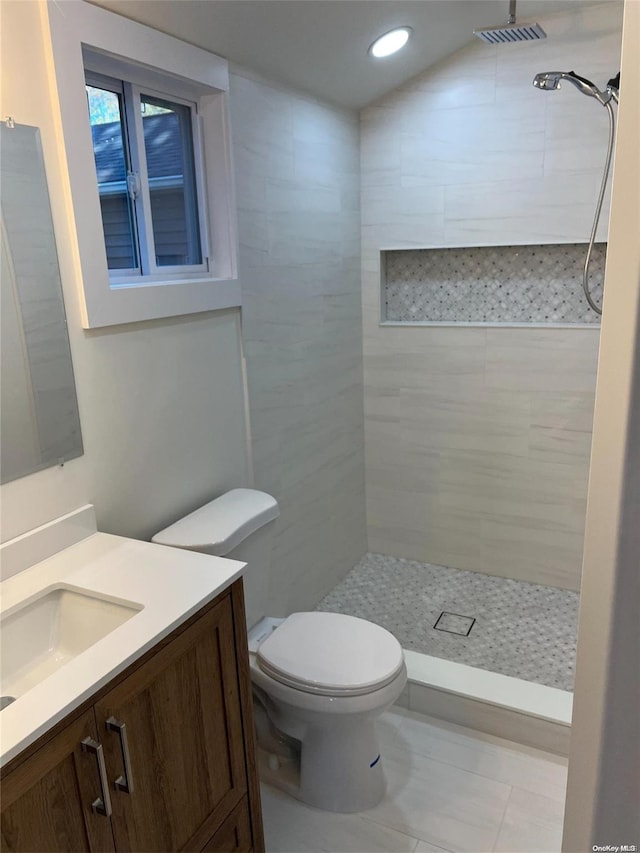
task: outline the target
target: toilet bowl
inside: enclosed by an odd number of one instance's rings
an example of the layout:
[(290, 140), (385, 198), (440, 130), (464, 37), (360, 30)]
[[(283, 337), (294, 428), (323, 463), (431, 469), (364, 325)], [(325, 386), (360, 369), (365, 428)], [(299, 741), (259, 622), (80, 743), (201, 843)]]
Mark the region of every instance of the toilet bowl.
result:
[(385, 783), (375, 724), (377, 717), (400, 697), (407, 678), (402, 648), (394, 636), (380, 626), (349, 615), (321, 612), (294, 613), (284, 619), (263, 617), (270, 605), (267, 572), (270, 556), (270, 534), (279, 509), (273, 497), (254, 490), (234, 489), (152, 537), (154, 542), (247, 561), (245, 580), (249, 653), (261, 777), (301, 800), (320, 809), (342, 812), (359, 811), (374, 807), (384, 795)]
[[(303, 801), (322, 809), (345, 812), (361, 811), (375, 806), (384, 795), (385, 787), (383, 768), (375, 727), (375, 719), (398, 698), (406, 683), (406, 670), (402, 650), (397, 640), (383, 628), (358, 618), (334, 613), (309, 612), (291, 614), (265, 636), (262, 622), (249, 635), (251, 676), (257, 701), (264, 709), (270, 722), (290, 739), (283, 753), (276, 733), (274, 745), (258, 731), (264, 777)], [(292, 772), (287, 772), (287, 760), (298, 761)]]

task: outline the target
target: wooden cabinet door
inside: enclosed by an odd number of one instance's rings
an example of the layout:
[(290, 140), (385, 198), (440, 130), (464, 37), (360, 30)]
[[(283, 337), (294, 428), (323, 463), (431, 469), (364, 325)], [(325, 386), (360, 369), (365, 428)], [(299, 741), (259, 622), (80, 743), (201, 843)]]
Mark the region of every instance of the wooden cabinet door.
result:
[(86, 738), (98, 741), (93, 711), (89, 711), (73, 722), (5, 777), (2, 784), (1, 851), (20, 851), (73, 853), (77, 851), (114, 851), (110, 817), (92, 812), (92, 803), (103, 796), (96, 756), (82, 750), (81, 743)]
[[(94, 705), (99, 735), (104, 744), (108, 774), (112, 789), (112, 827), (117, 850), (158, 851), (200, 850), (246, 792), (246, 773), (231, 599), (227, 596)], [(126, 773), (121, 734), (108, 728), (107, 720), (126, 725), (130, 772)], [(131, 793), (116, 788), (117, 778), (121, 786), (132, 785)]]
[(248, 803), (246, 796), (236, 807), (209, 841), (203, 848), (201, 853), (250, 853), (252, 846), (251, 822)]

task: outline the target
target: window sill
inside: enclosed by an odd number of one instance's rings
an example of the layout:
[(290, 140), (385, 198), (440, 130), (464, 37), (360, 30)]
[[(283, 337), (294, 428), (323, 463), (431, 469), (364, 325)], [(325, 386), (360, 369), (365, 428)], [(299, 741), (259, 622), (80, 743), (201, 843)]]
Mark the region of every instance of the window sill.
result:
[(124, 289), (147, 288), (160, 288), (175, 285), (213, 285), (223, 282), (236, 280), (232, 278), (216, 277), (207, 273), (186, 273), (182, 275), (173, 274), (165, 276), (159, 275), (109, 276), (109, 289), (116, 291)]
[(93, 300), (86, 328), (96, 328), (189, 314), (237, 307), (241, 306), (241, 289), (238, 279), (191, 278), (144, 284), (123, 283), (110, 287)]

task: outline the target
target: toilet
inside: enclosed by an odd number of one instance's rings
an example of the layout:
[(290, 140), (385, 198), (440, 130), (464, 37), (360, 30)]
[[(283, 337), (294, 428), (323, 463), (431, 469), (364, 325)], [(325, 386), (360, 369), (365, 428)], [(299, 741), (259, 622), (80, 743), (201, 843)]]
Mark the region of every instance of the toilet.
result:
[(352, 616), (323, 612), (301, 612), (280, 619), (264, 615), (275, 609), (274, 596), (268, 585), (273, 530), (279, 511), (277, 502), (269, 494), (251, 489), (233, 489), (153, 536), (152, 542), (247, 562), (244, 581), (250, 663), (261, 778), (316, 808), (339, 812), (355, 812), (375, 807), (385, 793), (385, 781), (375, 725), (377, 717), (399, 698), (408, 678), (402, 649), (394, 636), (380, 626)]

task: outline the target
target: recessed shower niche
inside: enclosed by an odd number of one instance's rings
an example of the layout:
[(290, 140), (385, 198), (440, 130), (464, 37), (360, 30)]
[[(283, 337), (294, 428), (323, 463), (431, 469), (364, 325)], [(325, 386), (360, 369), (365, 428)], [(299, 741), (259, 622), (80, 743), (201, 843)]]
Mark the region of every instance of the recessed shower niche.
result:
[[(582, 274), (587, 248), (586, 244), (546, 244), (534, 245), (389, 250), (381, 252), (382, 294), (382, 322), (397, 324), (477, 324), (598, 326), (601, 318), (587, 305), (582, 288)], [(601, 301), (607, 243), (594, 244), (590, 268), (591, 289), (597, 304)]]

